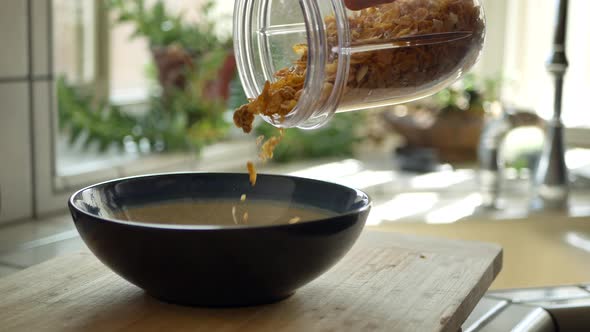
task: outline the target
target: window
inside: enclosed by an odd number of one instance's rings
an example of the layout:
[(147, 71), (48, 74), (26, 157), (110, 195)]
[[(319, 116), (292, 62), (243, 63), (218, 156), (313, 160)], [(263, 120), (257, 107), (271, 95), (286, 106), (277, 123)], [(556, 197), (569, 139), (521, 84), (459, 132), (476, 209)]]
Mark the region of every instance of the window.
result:
[[(65, 77), (67, 83), (90, 92), (96, 100), (106, 99), (130, 112), (143, 112), (147, 101), (155, 87), (153, 59), (148, 42), (145, 38), (132, 38), (134, 27), (131, 23), (115, 24), (115, 15), (106, 8), (103, 0), (86, 0), (78, 1), (54, 0), (55, 70), (57, 75)], [(57, 138), (57, 146), (56, 171), (58, 176), (73, 177), (90, 172), (100, 172), (105, 169), (128, 164), (140, 159), (136, 152), (137, 148), (132, 147), (125, 152), (113, 148), (103, 153), (97, 153), (96, 147), (83, 147), (83, 136), (73, 145), (68, 142), (68, 135), (60, 134)], [(166, 0), (164, 6), (173, 13), (182, 13), (188, 22), (198, 21), (201, 15), (200, 8), (205, 1), (201, 0), (186, 1), (178, 0)], [(228, 36), (231, 32), (231, 13), (233, 9), (233, 1), (217, 0), (211, 14), (212, 18), (218, 21), (217, 31), (219, 35)], [(156, 1), (148, 0), (145, 5), (149, 7)]]
[[(137, 154), (112, 151), (100, 155), (68, 144), (66, 135), (59, 135), (57, 80), (64, 75), (74, 86), (91, 91), (94, 96), (110, 96), (116, 102), (138, 104), (145, 98), (145, 90), (148, 84), (144, 74), (146, 65), (149, 61), (149, 52), (141, 40), (128, 41), (130, 27), (118, 26), (112, 29), (102, 0), (64, 0), (30, 1), (11, 0), (0, 2), (0, 35), (6, 46), (0, 56), (0, 94), (2, 101), (0, 112), (1, 163), (0, 172), (0, 222), (26, 218), (64, 210), (69, 193), (83, 185), (124, 175), (182, 168), (188, 169), (193, 160), (188, 156), (171, 155), (164, 160), (141, 161)], [(213, 12), (227, 35), (230, 24), (233, 0), (219, 0), (220, 8)], [(198, 19), (198, 6), (202, 1), (166, 0), (167, 4), (179, 10), (189, 9), (190, 19)], [(241, 147), (235, 155), (253, 152)], [(125, 174), (121, 170), (124, 164), (126, 168)]]
[[(145, 39), (129, 39), (133, 32), (133, 27), (129, 24), (111, 26), (105, 33), (109, 33), (109, 67), (110, 97), (113, 102), (123, 104), (144, 102), (149, 93), (150, 83), (146, 76), (152, 64), (152, 57), (149, 50), (149, 45)], [(217, 0), (212, 16), (219, 19), (218, 34), (228, 36), (231, 32), (231, 16), (233, 9), (233, 0)], [(199, 6), (203, 4), (204, 0), (193, 0), (189, 1), (179, 0), (166, 0), (166, 7), (173, 12), (182, 12), (188, 21), (198, 21), (200, 14)], [(154, 1), (145, 1), (148, 5)]]
[[(545, 69), (545, 62), (551, 53), (557, 1), (546, 1), (522, 0), (520, 1), (507, 1), (507, 27), (505, 37), (505, 58), (504, 75), (507, 81), (504, 93), (506, 100), (520, 107), (535, 110), (545, 118), (549, 118), (552, 114), (553, 85), (550, 76)], [(590, 23), (585, 13), (590, 12), (590, 2), (583, 0), (570, 0), (567, 51), (570, 62), (570, 66), (565, 81), (563, 120), (565, 125), (570, 128), (590, 128), (590, 114), (587, 110), (588, 106), (588, 91), (590, 91), (590, 44), (587, 39), (590, 34)], [(489, 25), (493, 29), (493, 21)]]

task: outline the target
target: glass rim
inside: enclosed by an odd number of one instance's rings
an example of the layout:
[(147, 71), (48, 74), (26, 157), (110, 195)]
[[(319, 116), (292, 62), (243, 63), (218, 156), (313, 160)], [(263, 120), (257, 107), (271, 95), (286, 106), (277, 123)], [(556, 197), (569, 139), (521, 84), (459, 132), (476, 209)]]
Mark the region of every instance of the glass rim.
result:
[[(270, 117), (262, 116), (264, 120), (274, 126), (283, 128), (298, 127), (305, 129), (311, 129), (319, 127), (327, 123), (336, 112), (338, 105), (343, 94), (350, 61), (350, 54), (347, 50), (350, 43), (350, 34), (346, 17), (346, 9), (341, 0), (330, 0), (332, 9), (336, 18), (338, 32), (338, 58), (337, 79), (327, 98), (321, 100), (324, 93), (325, 70), (331, 50), (329, 50), (323, 14), (316, 0), (299, 0), (300, 5), (305, 22), (307, 44), (308, 48), (307, 71), (301, 97), (293, 110), (280, 122)], [(271, 0), (236, 0), (234, 8), (233, 33), (234, 39), (234, 49), (239, 76), (247, 98), (256, 98), (261, 94), (264, 84), (256, 75), (257, 71), (262, 71), (266, 79), (271, 80), (273, 73), (268, 72), (269, 66), (265, 64), (265, 56), (261, 50), (270, 48), (254, 47), (254, 39), (258, 38), (258, 42), (266, 43), (258, 32), (268, 21), (268, 14)], [(262, 68), (258, 68), (254, 60), (260, 60)]]

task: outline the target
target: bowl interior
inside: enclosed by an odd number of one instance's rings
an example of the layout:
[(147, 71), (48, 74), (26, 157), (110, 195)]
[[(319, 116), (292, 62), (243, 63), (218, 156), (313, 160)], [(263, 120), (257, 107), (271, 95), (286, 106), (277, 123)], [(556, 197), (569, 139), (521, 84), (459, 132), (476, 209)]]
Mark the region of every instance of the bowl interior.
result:
[[(229, 227), (242, 226), (265, 226), (317, 220), (329, 218), (333, 216), (360, 212), (370, 205), (368, 196), (360, 191), (333, 183), (294, 177), (270, 175), (259, 175), (256, 186), (252, 187), (246, 174), (223, 173), (173, 173), (127, 178), (106, 182), (83, 189), (72, 196), (71, 205), (81, 212), (105, 219), (154, 225), (177, 225)], [(243, 194), (247, 200), (242, 201)]]

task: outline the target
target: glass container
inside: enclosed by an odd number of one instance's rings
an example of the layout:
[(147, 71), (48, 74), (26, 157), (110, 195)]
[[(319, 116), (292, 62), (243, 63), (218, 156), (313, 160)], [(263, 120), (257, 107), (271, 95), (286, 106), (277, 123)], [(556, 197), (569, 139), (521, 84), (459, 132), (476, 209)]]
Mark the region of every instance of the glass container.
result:
[(431, 95), (447, 87), (460, 78), (476, 63), (483, 47), (485, 32), (485, 21), (483, 9), (478, 0), (402, 0), (354, 11), (347, 8), (342, 0), (236, 0), (234, 12), (234, 34), (235, 52), (240, 78), (248, 98), (254, 99), (263, 94), (267, 83), (294, 87), (285, 89), (275, 106), (289, 112), (262, 115), (266, 121), (278, 127), (312, 129), (326, 124), (335, 113), (405, 103)]

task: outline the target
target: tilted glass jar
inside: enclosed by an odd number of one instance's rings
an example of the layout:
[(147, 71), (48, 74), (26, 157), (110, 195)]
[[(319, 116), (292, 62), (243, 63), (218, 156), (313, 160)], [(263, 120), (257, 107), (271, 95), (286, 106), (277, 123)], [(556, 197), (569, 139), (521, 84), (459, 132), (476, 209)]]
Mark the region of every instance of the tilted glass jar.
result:
[(255, 98), (262, 94), (267, 81), (276, 82), (290, 73), (301, 74), (305, 81), (296, 88), (296, 98), (291, 92), (287, 98), (294, 98), (287, 114), (263, 116), (266, 121), (278, 127), (296, 127), (310, 129), (325, 125), (335, 113), (404, 103), (434, 94), (456, 81), (476, 63), (483, 47), (485, 32), (485, 17), (478, 0), (399, 0), (358, 11), (351, 11), (345, 7), (343, 0), (236, 0), (234, 12), (234, 45), (239, 74), (248, 99)]

